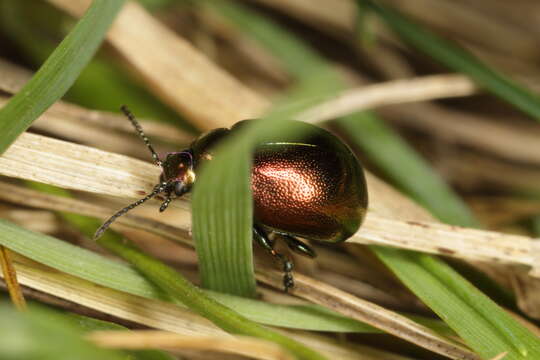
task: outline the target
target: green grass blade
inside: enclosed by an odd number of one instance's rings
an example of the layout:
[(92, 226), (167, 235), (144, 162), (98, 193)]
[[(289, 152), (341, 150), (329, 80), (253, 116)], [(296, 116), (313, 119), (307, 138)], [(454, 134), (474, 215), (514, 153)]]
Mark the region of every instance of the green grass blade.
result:
[(217, 291), (242, 296), (251, 297), (255, 296), (255, 284), (252, 249), (252, 207), (250, 182), (251, 158), (245, 141), (236, 142), (229, 150), (223, 153), (218, 153), (213, 160), (217, 164), (199, 172), (193, 195), (192, 215), (193, 221), (193, 232), (203, 287)]
[(388, 267), (432, 309), (452, 328), (484, 359), (490, 359), (508, 350), (508, 354), (504, 359), (510, 360), (540, 358), (540, 340), (533, 334), (469, 283), (442, 261), (434, 257), (423, 254), (415, 253), (380, 247), (371, 247)]
[(357, 0), (357, 3), (368, 6), (376, 13), (404, 40), (441, 63), (450, 68), (468, 75), (481, 86), (534, 118), (540, 121), (540, 97), (483, 63), (472, 54), (455, 44), (440, 37), (434, 33), (410, 20), (399, 12), (381, 5), (378, 1), (368, 0)]
[[(4, 220), (0, 220), (0, 244), (18, 253), (45, 265), (106, 287), (146, 298), (170, 301), (167, 296), (132, 267), (113, 261), (93, 252), (83, 249), (62, 241), (42, 234), (30, 232)], [(351, 332), (374, 332), (373, 328), (365, 324), (347, 318), (318, 306), (291, 306), (270, 304), (255, 300), (213, 292), (205, 292), (212, 298), (240, 313), (245, 317), (263, 324), (291, 328), (320, 331)], [(82, 225), (84, 233), (91, 237), (100, 222), (96, 220), (76, 215), (70, 214), (69, 222), (78, 227)]]
[[(48, 321), (56, 321), (56, 317), (61, 322), (66, 324), (72, 328), (76, 329), (78, 333), (82, 335), (95, 331), (121, 330), (130, 331), (129, 329), (121, 325), (114, 323), (85, 316), (60, 310), (49, 306), (45, 306), (36, 302), (30, 302), (30, 310), (36, 309), (46, 311), (51, 319)], [(159, 350), (132, 350), (128, 351), (124, 350), (119, 350), (118, 352), (125, 355), (126, 360), (175, 360), (176, 358), (166, 352)]]
[(175, 0), (138, 0), (139, 3), (144, 6), (147, 10), (152, 11), (159, 11), (170, 6), (177, 5), (179, 1)]
[(43, 359), (70, 360), (74, 359), (83, 360), (93, 360), (97, 359), (110, 360), (128, 360), (128, 357), (116, 351), (101, 349), (82, 338), (82, 332), (56, 313), (48, 311), (40, 307), (30, 307), (30, 311), (22, 313), (16, 311), (6, 303), (0, 303), (0, 351), (0, 358), (4, 360), (39, 360)]
[(85, 14), (73, 29), (59, 45), (29, 82), (0, 111), (0, 154), (4, 152), (15, 139), (30, 126), (30, 124), (50, 106), (65, 94), (82, 70), (90, 60), (101, 43), (107, 30), (123, 4), (125, 0), (95, 0)]

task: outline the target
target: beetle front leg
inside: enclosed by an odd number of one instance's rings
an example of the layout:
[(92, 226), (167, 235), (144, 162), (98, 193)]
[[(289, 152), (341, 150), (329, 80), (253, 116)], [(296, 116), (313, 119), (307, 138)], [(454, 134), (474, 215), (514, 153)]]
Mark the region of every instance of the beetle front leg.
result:
[(275, 251), (274, 246), (274, 241), (270, 240), (264, 230), (255, 224), (253, 227), (253, 237), (262, 247), (282, 264), (282, 269), (284, 273), (283, 277), (283, 281), (284, 291), (287, 292), (290, 288), (294, 287), (294, 281), (292, 273), (294, 266), (291, 260), (286, 256)]
[(160, 213), (161, 212), (165, 211), (168, 207), (172, 200), (171, 196), (169, 194), (161, 205), (159, 209)]

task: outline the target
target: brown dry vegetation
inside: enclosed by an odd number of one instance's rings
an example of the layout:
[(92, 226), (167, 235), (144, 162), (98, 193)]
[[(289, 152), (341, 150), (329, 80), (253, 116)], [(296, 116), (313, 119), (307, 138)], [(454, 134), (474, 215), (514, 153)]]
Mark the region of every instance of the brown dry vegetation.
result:
[[(318, 247), (319, 256), (314, 263), (297, 259), (297, 286), (291, 295), (281, 293), (281, 275), (262, 253), (256, 252), (256, 272), (261, 300), (282, 304), (319, 304), (351, 318), (366, 322), (393, 335), (353, 334), (341, 337), (287, 329), (281, 331), (333, 359), (431, 359), (436, 358), (479, 359), (458, 337), (448, 337), (404, 317), (400, 311), (436, 318), (434, 314), (373, 256), (366, 245), (382, 245), (443, 256), (459, 269), (466, 265), (488, 276), (499, 286), (514, 295), (516, 306), (508, 311), (537, 335), (540, 316), (540, 273), (537, 242), (540, 206), (540, 127), (537, 122), (485, 92), (464, 75), (455, 74), (403, 44), (380, 20), (370, 19), (373, 42), (363, 48), (353, 39), (355, 5), (350, 0), (252, 0), (244, 2), (309, 43), (338, 69), (350, 88), (301, 115), (299, 119), (330, 127), (352, 144), (346, 132), (326, 121), (360, 110), (376, 110), (465, 200), (485, 230), (443, 224), (392, 185), (392, 180), (373, 159), (354, 148), (367, 166), (370, 208), (363, 228), (342, 247)], [(136, 3), (128, 2), (107, 35), (104, 56), (125, 68), (138, 83), (199, 131), (229, 126), (239, 120), (260, 116), (295, 80), (275, 56), (214, 11), (174, 6), (151, 14)], [(53, 215), (57, 210), (104, 218), (145, 191), (150, 192), (160, 171), (148, 162), (147, 151), (122, 116), (63, 99), (46, 111), (0, 158), (0, 217), (35, 231), (46, 233), (99, 252), (98, 247)], [(225, 359), (204, 349), (233, 354), (225, 358), (289, 359), (290, 355), (276, 345), (251, 338), (232, 337), (203, 318), (178, 306), (105, 288), (52, 269), (16, 254), (11, 254), (25, 296), (88, 316), (109, 319), (135, 329), (153, 329), (161, 331), (122, 333), (93, 333), (87, 338), (102, 346), (114, 348), (162, 348), (188, 359)], [(540, 4), (531, 0), (508, 2), (447, 0), (427, 1), (384, 0), (385, 4), (396, 7), (436, 32), (460, 44), (488, 64), (535, 90), (540, 87), (540, 49), (538, 45)], [(166, 213), (158, 214), (154, 203), (119, 219), (114, 228), (197, 283), (196, 259), (191, 240), (190, 198), (176, 201)], [(14, 39), (0, 51), (0, 100), (3, 105), (33, 74)], [(159, 151), (178, 150), (195, 136), (168, 123), (141, 120), (149, 138), (155, 139)], [(66, 199), (27, 188), (21, 180), (31, 180), (73, 190), (74, 198)], [(48, 0), (50, 4), (76, 17), (81, 16), (90, 0)], [(513, 306), (506, 299), (488, 290), (488, 294), (504, 306)], [(409, 346), (398, 337), (418, 346)]]

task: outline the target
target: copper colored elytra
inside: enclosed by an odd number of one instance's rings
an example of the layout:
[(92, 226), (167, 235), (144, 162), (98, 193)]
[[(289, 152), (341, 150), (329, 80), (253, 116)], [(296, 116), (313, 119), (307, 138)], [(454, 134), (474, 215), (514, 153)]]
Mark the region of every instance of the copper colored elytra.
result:
[[(251, 180), (254, 205), (253, 237), (260, 245), (281, 262), (284, 273), (283, 283), (286, 291), (294, 285), (292, 274), (293, 264), (287, 257), (274, 250), (275, 239), (281, 239), (295, 252), (314, 258), (316, 253), (297, 237), (329, 243), (341, 242), (353, 235), (361, 225), (367, 209), (367, 191), (363, 170), (356, 157), (347, 146), (331, 133), (315, 126), (294, 121), (290, 123), (300, 135), (285, 135), (266, 139), (256, 146), (254, 153)], [(159, 210), (164, 211), (172, 200), (190, 191), (195, 182), (198, 167), (205, 162), (212, 160), (216, 144), (252, 120), (241, 121), (230, 129), (218, 128), (202, 135), (192, 142), (189, 148), (180, 152), (169, 153), (164, 161), (160, 160), (137, 121), (127, 108), (121, 107), (124, 112), (150, 150), (155, 163), (162, 168), (160, 180), (151, 193), (116, 213), (96, 231), (95, 238), (99, 237), (115, 219), (151, 198), (162, 193), (166, 196)], [(275, 237), (268, 237), (271, 232)]]

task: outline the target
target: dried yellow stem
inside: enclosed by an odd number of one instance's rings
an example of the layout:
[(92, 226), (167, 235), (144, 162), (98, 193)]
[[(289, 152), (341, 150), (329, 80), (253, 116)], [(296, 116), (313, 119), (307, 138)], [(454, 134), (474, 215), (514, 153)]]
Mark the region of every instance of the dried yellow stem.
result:
[(21, 288), (17, 279), (17, 274), (15, 269), (13, 266), (9, 250), (2, 246), (0, 246), (0, 263), (2, 270), (4, 279), (11, 299), (15, 306), (18, 310), (23, 311), (27, 309), (26, 301), (25, 300)]
[(467, 76), (456, 74), (442, 74), (402, 80), (398, 80), (368, 85), (359, 88), (346, 90), (329, 100), (313, 107), (298, 116), (297, 120), (313, 123), (325, 121), (356, 112), (386, 105), (432, 100), (439, 98), (467, 96), (479, 92), (477, 87)]
[(144, 330), (140, 331), (96, 331), (91, 333), (86, 336), (89, 340), (102, 347), (124, 349), (153, 349), (158, 348), (170, 350), (182, 350), (184, 349), (214, 351), (234, 354), (246, 356), (252, 358), (266, 360), (293, 360), (294, 358), (288, 353), (275, 344), (257, 339), (253, 338), (239, 336), (232, 338), (227, 338), (212, 336), (185, 336), (169, 332), (152, 330)]

